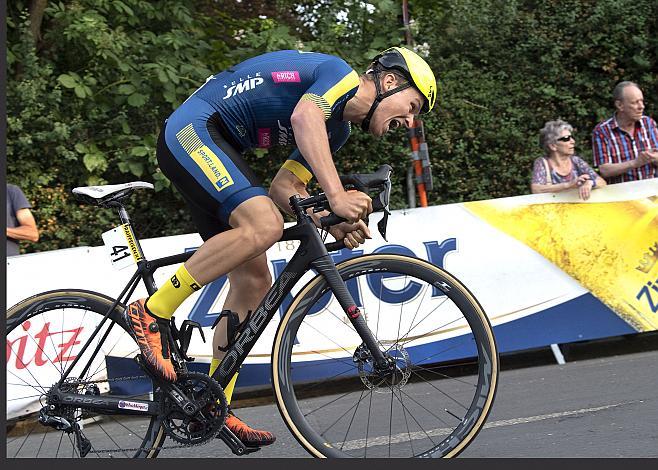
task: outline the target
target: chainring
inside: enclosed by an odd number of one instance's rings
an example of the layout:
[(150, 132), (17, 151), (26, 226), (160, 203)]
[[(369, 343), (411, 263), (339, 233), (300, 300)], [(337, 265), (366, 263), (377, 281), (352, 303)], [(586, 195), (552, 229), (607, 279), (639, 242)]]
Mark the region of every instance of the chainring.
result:
[(177, 442), (186, 445), (198, 445), (214, 438), (224, 425), (228, 410), (228, 405), (222, 388), (217, 381), (205, 374), (196, 372), (188, 372), (179, 375), (175, 383), (185, 394), (187, 398), (195, 402), (200, 410), (193, 416), (186, 415), (170, 397), (164, 396), (164, 409), (168, 410), (163, 421), (163, 426), (168, 437)]

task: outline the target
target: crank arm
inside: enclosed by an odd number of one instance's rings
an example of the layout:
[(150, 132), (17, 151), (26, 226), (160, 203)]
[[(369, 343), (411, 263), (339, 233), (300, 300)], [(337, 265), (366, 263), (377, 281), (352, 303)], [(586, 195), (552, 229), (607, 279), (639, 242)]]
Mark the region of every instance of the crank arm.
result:
[(179, 408), (188, 416), (192, 416), (198, 412), (199, 408), (195, 403), (187, 398), (184, 392), (173, 383), (164, 381), (154, 374), (139, 353), (135, 358), (136, 362), (150, 375), (152, 379), (168, 396), (172, 398)]
[(245, 446), (239, 438), (229, 429), (224, 425), (219, 432), (217, 436), (219, 438), (229, 447), (234, 454), (240, 456), (258, 451), (261, 448), (257, 447), (249, 447)]

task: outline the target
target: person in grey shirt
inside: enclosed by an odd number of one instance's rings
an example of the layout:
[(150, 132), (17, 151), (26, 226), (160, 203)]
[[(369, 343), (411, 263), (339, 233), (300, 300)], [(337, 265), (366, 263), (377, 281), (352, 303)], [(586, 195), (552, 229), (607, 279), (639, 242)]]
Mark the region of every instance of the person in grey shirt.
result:
[(6, 242), (7, 250), (6, 257), (19, 255), (19, 246), (18, 242), (21, 240), (28, 240), (32, 242), (38, 241), (39, 237), (38, 229), (34, 218), (30, 210), (32, 206), (27, 199), (20, 188), (14, 185), (7, 184), (7, 226), (6, 230), (7, 244)]

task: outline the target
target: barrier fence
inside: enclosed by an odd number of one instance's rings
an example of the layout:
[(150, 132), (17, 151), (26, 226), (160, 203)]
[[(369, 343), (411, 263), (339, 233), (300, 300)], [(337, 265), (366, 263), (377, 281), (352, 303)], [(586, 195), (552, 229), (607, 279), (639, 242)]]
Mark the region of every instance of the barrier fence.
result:
[[(364, 253), (401, 253), (425, 259), (449, 271), (464, 283), (479, 300), (493, 325), (500, 353), (658, 329), (658, 179), (609, 186), (592, 192), (591, 199), (583, 203), (574, 192), (533, 195), (394, 211), (389, 220), (388, 243), (373, 230), (373, 239), (355, 251), (345, 249), (331, 254), (337, 262)], [(87, 289), (116, 297), (132, 274), (132, 268), (117, 270), (112, 267), (105, 246), (74, 248), (7, 258), (7, 306), (45, 290), (65, 288)], [(221, 309), (228, 290), (228, 280), (224, 276), (206, 286), (183, 303), (175, 315), (178, 323), (187, 318), (201, 323), (207, 338), (213, 337), (210, 328)], [(272, 341), (278, 323), (275, 316), (249, 355), (242, 369), (236, 390), (269, 386), (269, 360)], [(142, 246), (147, 259), (153, 259), (196, 248), (202, 243), (198, 233), (142, 240)], [(26, 341), (23, 348), (7, 348), (7, 369), (28, 367), (35, 376), (43, 364), (38, 348)], [(294, 252), (298, 242), (278, 242), (267, 253), (270, 270), (275, 277), (282, 271)], [(8, 386), (8, 419), (39, 409), (39, 402), (11, 401), (12, 395), (20, 396), (20, 387)], [(196, 333), (187, 354), (197, 358), (199, 370), (206, 369), (211, 357), (211, 346), (202, 342)], [(108, 373), (114, 376), (126, 375), (135, 364), (131, 361), (107, 358)], [(408, 300), (409, 288), (386, 293), (381, 299), (390, 309)], [(449, 342), (460, 334), (459, 328), (450, 328), (427, 337), (427, 342)], [(299, 360), (317, 346), (315, 338), (306, 337), (295, 347)], [(356, 297), (380, 296), (381, 290), (374, 290), (364, 281), (356, 291)], [(174, 273), (176, 265), (157, 270), (155, 280), (159, 286)], [(22, 334), (34, 336), (44, 332), (16, 331), (6, 342), (19, 345)], [(67, 331), (66, 320), (57, 333), (63, 338), (59, 357), (65, 362), (67, 342), (61, 333)], [(281, 316), (292, 300), (292, 296), (287, 296), (280, 310)], [(147, 294), (141, 285), (132, 298), (137, 299)], [(308, 272), (295, 292), (314, 276)], [(78, 331), (75, 341), (84, 341), (84, 331)], [(455, 350), (453, 359), (459, 358), (460, 350)], [(372, 215), (373, 228), (378, 215)]]

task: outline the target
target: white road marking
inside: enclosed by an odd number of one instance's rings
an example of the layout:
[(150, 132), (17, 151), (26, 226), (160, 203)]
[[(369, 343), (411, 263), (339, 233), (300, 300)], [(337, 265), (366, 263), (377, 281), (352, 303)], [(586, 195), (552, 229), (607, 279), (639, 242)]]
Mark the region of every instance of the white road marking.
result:
[[(486, 424), (483, 429), (492, 428), (522, 424), (557, 418), (597, 412), (629, 404), (635, 402), (621, 402), (623, 403), (612, 404), (589, 408), (585, 408), (576, 410), (559, 412), (522, 418), (516, 418), (496, 421)], [(393, 444), (415, 440), (426, 439), (430, 437), (446, 436), (452, 432), (454, 428), (438, 428), (432, 430), (407, 433), (401, 433), (391, 436), (382, 436), (367, 438), (367, 447)], [(333, 446), (344, 451), (358, 449), (366, 447), (366, 439), (359, 439), (333, 444)]]

